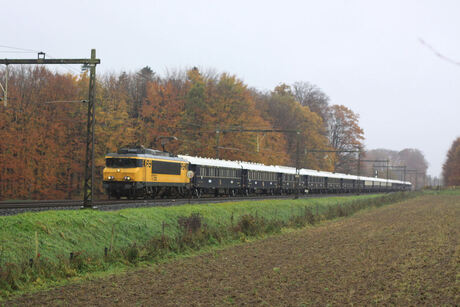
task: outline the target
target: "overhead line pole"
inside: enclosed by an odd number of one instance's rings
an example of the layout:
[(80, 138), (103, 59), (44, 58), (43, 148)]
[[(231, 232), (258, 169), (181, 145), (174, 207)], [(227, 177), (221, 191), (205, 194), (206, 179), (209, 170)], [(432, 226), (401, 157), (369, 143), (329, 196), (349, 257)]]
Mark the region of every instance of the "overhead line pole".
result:
[(311, 152), (331, 152), (336, 153), (340, 152), (353, 153), (358, 153), (357, 168), (357, 174), (358, 196), (360, 193), (361, 187), (359, 182), (360, 180), (360, 173), (361, 155), (361, 150), (358, 146), (358, 150), (310, 150), (306, 149), (306, 153)]
[(292, 133), (296, 133), (296, 198), (300, 197), (299, 196), (300, 174), (300, 131), (296, 130), (286, 129), (247, 129), (240, 127), (235, 127), (237, 128), (217, 129), (215, 130), (216, 136), (216, 158), (219, 159), (219, 145), (220, 133), (231, 132), (260, 132), (265, 133), (269, 132)]
[(421, 174), (426, 174), (422, 171), (420, 171), (416, 169), (411, 169), (406, 171), (408, 172), (406, 173), (410, 173), (415, 174), (415, 185), (414, 189), (417, 190), (418, 182), (418, 176), (419, 172)]
[(403, 172), (403, 176), (402, 181), (405, 181), (407, 166), (403, 165), (405, 166), (390, 166), (389, 168), (399, 171)]
[(85, 155), (85, 174), (84, 191), (83, 208), (91, 208), (92, 206), (94, 187), (94, 174), (95, 170), (94, 165), (94, 157), (95, 153), (94, 148), (95, 132), (94, 134), (95, 116), (95, 103), (96, 71), (96, 65), (100, 63), (100, 59), (96, 59), (96, 49), (91, 49), (91, 59), (84, 58), (76, 59), (45, 59), (45, 53), (39, 51), (37, 59), (0, 59), (0, 64), (9, 65), (45, 64), (77, 64), (89, 66), (90, 70), (89, 91), (87, 118), (86, 154)]
[[(4, 88), (0, 82), (0, 88), (1, 88), (3, 92), (3, 97), (4, 105), (5, 109), (7, 107), (8, 95), (8, 83), (9, 75), (8, 64), (6, 65), (5, 76), (5, 86)], [(0, 101), (2, 100), (0, 97)]]

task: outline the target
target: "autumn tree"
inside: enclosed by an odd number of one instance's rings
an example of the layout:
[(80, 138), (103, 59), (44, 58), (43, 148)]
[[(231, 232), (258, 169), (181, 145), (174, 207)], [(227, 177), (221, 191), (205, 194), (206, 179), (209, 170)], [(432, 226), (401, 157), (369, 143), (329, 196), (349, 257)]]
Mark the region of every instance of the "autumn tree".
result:
[[(185, 139), (183, 122), (183, 118), (185, 99), (188, 90), (188, 86), (184, 80), (166, 79), (158, 79), (148, 84), (147, 94), (142, 104), (141, 114), (143, 137), (139, 138), (140, 144), (153, 148), (161, 148), (159, 141), (161, 136), (174, 136), (179, 138), (180, 141)], [(167, 151), (178, 153), (178, 142), (173, 142), (167, 145)]]
[(0, 128), (0, 137), (2, 141), (2, 157), (0, 161), (0, 169), (2, 173), (0, 183), (3, 198), (63, 198), (72, 193), (72, 184), (69, 180), (70, 176), (75, 170), (69, 162), (78, 151), (63, 145), (68, 143), (71, 135), (77, 135), (75, 141), (83, 140), (77, 131), (80, 122), (72, 117), (79, 112), (80, 105), (71, 103), (62, 103), (61, 101), (76, 100), (78, 94), (77, 77), (67, 74), (54, 73), (40, 66), (22, 66), (17, 68), (10, 69), (9, 84), (9, 90), (10, 102), (4, 110), (3, 122)]
[[(324, 135), (322, 120), (318, 114), (311, 112), (308, 107), (300, 105), (296, 100), (289, 85), (281, 84), (270, 93), (263, 95), (259, 93), (258, 108), (262, 111), (263, 117), (268, 119), (273, 127), (278, 129), (293, 130), (298, 130), (301, 134), (300, 140), (301, 148), (301, 166), (316, 169), (321, 169), (330, 170), (331, 165), (329, 160), (323, 158), (317, 155), (308, 155), (308, 158), (305, 154), (307, 148), (328, 148), (328, 143), (327, 139)], [(287, 141), (286, 150), (289, 159), (289, 164), (295, 166), (297, 148), (296, 147), (297, 142), (295, 134), (287, 133), (284, 135)]]
[[(216, 149), (216, 130), (223, 130), (236, 127), (249, 128), (271, 127), (269, 122), (263, 116), (257, 107), (251, 92), (243, 82), (234, 76), (225, 73), (218, 75), (210, 73), (203, 75), (195, 68), (187, 72), (188, 89), (185, 95), (183, 110), (180, 122), (180, 152), (207, 157), (215, 157)], [(285, 152), (281, 150), (285, 141), (280, 136), (272, 135), (257, 135), (256, 133), (238, 132), (219, 133), (219, 146), (220, 158), (227, 159), (261, 162), (271, 164), (283, 162), (285, 158)]]
[(291, 86), (292, 90), (292, 94), (299, 103), (303, 106), (309, 107), (309, 109), (319, 115), (322, 119), (324, 124), (328, 123), (329, 113), (329, 98), (319, 87), (308, 82), (296, 82)]
[(447, 154), (446, 160), (443, 166), (443, 178), (445, 186), (460, 186), (460, 137), (453, 142)]
[[(329, 112), (328, 131), (330, 144), (335, 150), (344, 151), (351, 151), (361, 149), (363, 148), (364, 133), (362, 128), (359, 125), (359, 115), (343, 105), (334, 105), (329, 108)], [(335, 172), (354, 173), (356, 169), (356, 161), (357, 155), (353, 153), (342, 152), (338, 152), (334, 164)]]

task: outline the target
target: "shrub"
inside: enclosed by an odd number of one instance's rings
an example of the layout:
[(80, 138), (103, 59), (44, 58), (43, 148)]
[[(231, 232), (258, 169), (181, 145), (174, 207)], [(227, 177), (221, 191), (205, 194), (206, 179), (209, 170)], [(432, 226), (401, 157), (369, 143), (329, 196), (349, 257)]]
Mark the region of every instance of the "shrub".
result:
[(134, 264), (138, 262), (139, 258), (139, 250), (135, 242), (134, 244), (128, 247), (125, 252), (125, 256), (126, 258), (129, 262)]
[(238, 232), (241, 232), (247, 236), (255, 236), (261, 233), (264, 227), (265, 223), (265, 219), (261, 217), (254, 216), (250, 214), (245, 214), (240, 217), (235, 230)]
[(193, 213), (188, 217), (184, 217), (182, 216), (178, 218), (179, 229), (180, 228), (182, 232), (183, 233), (194, 233), (201, 229), (202, 225), (202, 218), (200, 214), (201, 213)]

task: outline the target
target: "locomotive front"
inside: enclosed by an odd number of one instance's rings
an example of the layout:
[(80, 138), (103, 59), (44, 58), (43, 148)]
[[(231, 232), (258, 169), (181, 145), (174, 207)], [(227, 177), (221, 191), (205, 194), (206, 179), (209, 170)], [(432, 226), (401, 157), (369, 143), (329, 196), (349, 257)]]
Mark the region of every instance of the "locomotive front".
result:
[(127, 154), (106, 154), (106, 166), (103, 171), (103, 177), (104, 179), (103, 186), (110, 197), (114, 197), (118, 199), (123, 196), (129, 197), (130, 198), (138, 194), (138, 190), (144, 189), (145, 175), (145, 163), (143, 158)]

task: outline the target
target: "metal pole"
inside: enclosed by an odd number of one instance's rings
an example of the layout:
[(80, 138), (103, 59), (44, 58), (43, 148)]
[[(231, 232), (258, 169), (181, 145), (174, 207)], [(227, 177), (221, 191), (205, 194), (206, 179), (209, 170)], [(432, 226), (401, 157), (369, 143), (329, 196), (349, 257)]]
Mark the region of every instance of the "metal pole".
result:
[(358, 196), (360, 193), (361, 188), (360, 185), (360, 177), (359, 179), (360, 175), (360, 170), (361, 156), (361, 152), (359, 149), (358, 154), (358, 158), (357, 173), (358, 189)]
[(217, 129), (216, 132), (216, 159), (219, 159), (219, 144), (220, 134), (220, 130)]
[(6, 66), (6, 78), (5, 83), (4, 100), (4, 107), (7, 107), (8, 93), (8, 82), (9, 76), (8, 63)]
[[(84, 198), (83, 204), (84, 208), (92, 208), (92, 204), (94, 192), (94, 158), (95, 154), (94, 145), (95, 106), (95, 101), (94, 103), (95, 96), (96, 78), (95, 80), (96, 70), (96, 65), (91, 63), (90, 69), (89, 92), (87, 119), (87, 132), (86, 145), (85, 168)], [(91, 49), (91, 59), (94, 60), (96, 59), (96, 53), (95, 49)]]
[(389, 160), (387, 160), (386, 169), (386, 177), (388, 181), (389, 178)]
[(389, 159), (387, 159), (386, 166), (386, 177), (387, 181), (386, 186), (387, 184), (387, 190), (389, 187)]
[(298, 199), (299, 198), (300, 174), (300, 133), (298, 130), (296, 133), (296, 175), (296, 197), (294, 198)]

